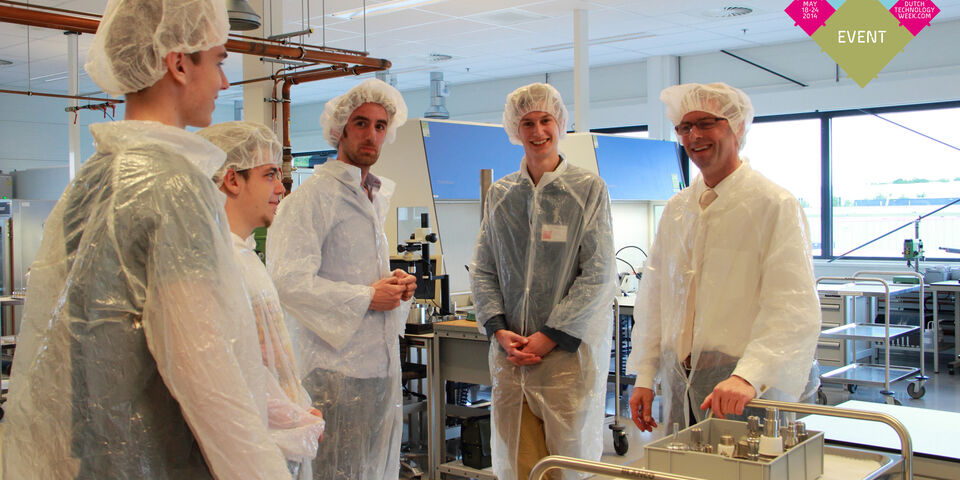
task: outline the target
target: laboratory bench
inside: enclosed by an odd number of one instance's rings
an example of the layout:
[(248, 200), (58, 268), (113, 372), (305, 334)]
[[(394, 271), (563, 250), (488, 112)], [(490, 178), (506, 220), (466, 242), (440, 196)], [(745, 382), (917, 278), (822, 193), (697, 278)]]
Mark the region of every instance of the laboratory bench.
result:
[[(888, 414), (900, 421), (909, 432), (913, 446), (913, 470), (916, 479), (960, 479), (960, 449), (955, 438), (960, 430), (960, 413), (948, 412), (887, 404), (850, 400), (836, 406), (842, 408)], [(887, 425), (868, 421), (817, 415), (811, 415), (803, 418), (808, 430), (823, 431), (828, 444), (894, 453), (900, 453), (900, 441), (896, 433)]]

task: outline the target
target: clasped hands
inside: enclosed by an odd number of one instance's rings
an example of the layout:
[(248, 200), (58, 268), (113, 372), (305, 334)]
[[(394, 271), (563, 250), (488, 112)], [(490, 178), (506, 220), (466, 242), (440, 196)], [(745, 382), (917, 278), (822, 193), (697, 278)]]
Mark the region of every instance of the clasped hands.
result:
[(556, 347), (556, 343), (541, 332), (537, 332), (531, 335), (526, 337), (506, 329), (500, 329), (493, 334), (507, 354), (507, 360), (517, 366), (521, 366), (534, 365), (540, 363), (546, 355)]
[(413, 296), (416, 290), (416, 277), (407, 273), (400, 269), (395, 269), (389, 276), (379, 280), (370, 286), (375, 290), (374, 295), (370, 303), (369, 309), (377, 311), (387, 311), (392, 310), (398, 307), (400, 303), (408, 300)]

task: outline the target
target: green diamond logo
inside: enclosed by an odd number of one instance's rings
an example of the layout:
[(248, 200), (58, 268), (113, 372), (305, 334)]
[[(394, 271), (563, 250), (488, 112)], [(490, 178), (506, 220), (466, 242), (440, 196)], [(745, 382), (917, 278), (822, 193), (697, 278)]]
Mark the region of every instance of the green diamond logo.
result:
[(914, 37), (907, 29), (900, 25), (897, 19), (877, 0), (846, 0), (811, 37), (854, 81), (862, 87), (866, 86)]

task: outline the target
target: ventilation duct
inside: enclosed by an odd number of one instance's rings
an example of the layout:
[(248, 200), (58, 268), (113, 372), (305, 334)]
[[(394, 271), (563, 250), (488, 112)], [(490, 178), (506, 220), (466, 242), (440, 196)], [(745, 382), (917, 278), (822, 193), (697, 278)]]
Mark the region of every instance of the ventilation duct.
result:
[(236, 31), (246, 31), (259, 29), (261, 25), (261, 18), (246, 0), (226, 0), (230, 29)]
[(398, 84), (398, 80), (396, 75), (392, 75), (388, 69), (383, 71), (379, 71), (375, 73), (376, 78), (396, 88)]
[(424, 118), (441, 119), (449, 119), (450, 115), (445, 105), (445, 97), (449, 96), (449, 91), (444, 81), (442, 72), (430, 72), (431, 107), (424, 113)]

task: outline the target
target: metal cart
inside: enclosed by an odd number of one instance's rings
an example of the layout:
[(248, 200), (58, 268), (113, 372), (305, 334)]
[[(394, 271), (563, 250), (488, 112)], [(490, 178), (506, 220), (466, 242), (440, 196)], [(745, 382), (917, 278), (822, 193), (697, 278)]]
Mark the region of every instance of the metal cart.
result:
[[(892, 454), (877, 454), (887, 461), (875, 472), (867, 477), (871, 479), (890, 471), (901, 465), (902, 479), (913, 480), (913, 456), (912, 441), (907, 430), (899, 420), (887, 414), (824, 406), (755, 399), (747, 405), (751, 407), (762, 408), (772, 407), (782, 411), (848, 418), (885, 423), (895, 430), (901, 441), (901, 452), (899, 456)], [(617, 478), (635, 478), (673, 480), (697, 480), (690, 477), (644, 469), (559, 456), (548, 456), (537, 463), (530, 475), (530, 480), (541, 480), (547, 472), (557, 469), (605, 475)], [(861, 450), (843, 448), (827, 447), (825, 453), (841, 456), (852, 456)]]
[(622, 326), (621, 322), (619, 298), (615, 298), (613, 306), (615, 338), (614, 359), (615, 380), (614, 401), (614, 422), (608, 426), (612, 431), (614, 449), (618, 455), (622, 456), (626, 454), (629, 448), (628, 440), (624, 429), (626, 428), (620, 423), (621, 401), (621, 376), (623, 367), (621, 333)]
[[(825, 384), (844, 384), (852, 392), (859, 385), (882, 387), (881, 393), (888, 404), (900, 404), (890, 388), (890, 384), (915, 375), (915, 381), (908, 384), (907, 393), (913, 398), (921, 398), (925, 393), (924, 382), (928, 379), (924, 371), (924, 350), (922, 338), (924, 291), (921, 276), (919, 285), (920, 305), (920, 326), (890, 325), (890, 309), (891, 287), (888, 282), (880, 278), (868, 277), (863, 275), (916, 275), (911, 272), (859, 272), (851, 277), (822, 277), (817, 279), (818, 291), (822, 281), (849, 282), (841, 285), (830, 285), (832, 293), (842, 296), (856, 296), (867, 295), (883, 297), (885, 301), (884, 323), (880, 325), (873, 323), (857, 323), (854, 311), (852, 317), (854, 322), (826, 330), (820, 333), (820, 338), (847, 341), (867, 341), (882, 345), (884, 360), (882, 364), (870, 363), (859, 363), (855, 357), (851, 363), (821, 375), (821, 382)], [(920, 347), (920, 368), (892, 366), (890, 362), (891, 339), (911, 334), (919, 331), (921, 336)], [(903, 292), (912, 291), (914, 288), (906, 288)], [(856, 309), (855, 303), (850, 307)]]

